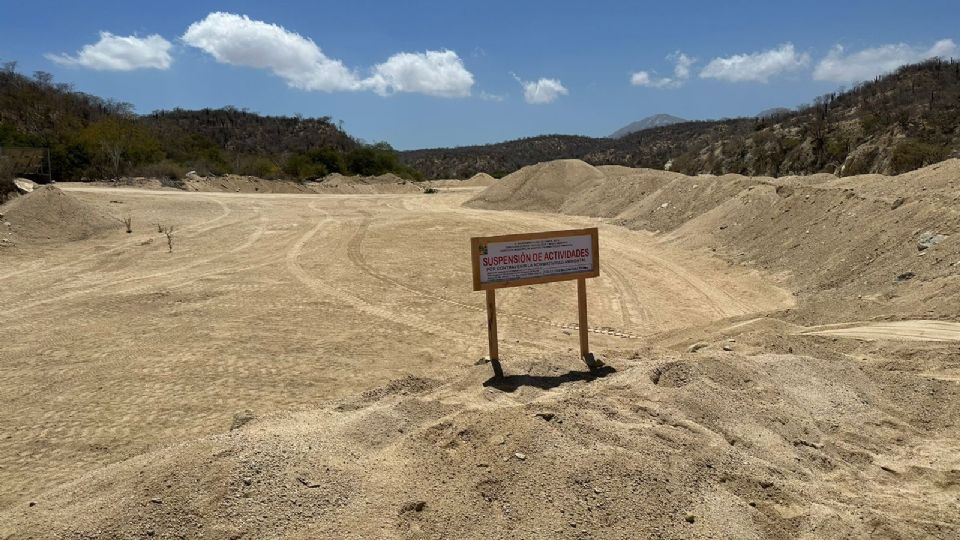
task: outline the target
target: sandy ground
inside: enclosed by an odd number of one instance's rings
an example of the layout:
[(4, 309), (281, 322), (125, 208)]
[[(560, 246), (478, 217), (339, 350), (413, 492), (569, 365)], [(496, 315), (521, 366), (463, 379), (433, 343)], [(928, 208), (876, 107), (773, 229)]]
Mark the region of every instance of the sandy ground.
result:
[[(350, 195), (202, 193), (61, 185), (66, 192), (106, 214), (133, 216), (133, 229), (64, 244), (28, 246), (0, 253), (0, 323), (4, 337), (0, 360), (0, 537), (341, 538), (474, 538), (696, 538), (953, 537), (959, 531), (960, 463), (957, 459), (958, 366), (956, 350), (957, 325), (923, 322), (822, 328), (788, 321), (797, 299), (786, 278), (594, 218), (547, 213), (481, 210), (462, 206), (477, 191), (451, 190), (433, 194)], [(592, 347), (613, 369), (598, 380), (585, 373), (577, 355), (575, 286), (564, 283), (499, 291), (501, 353), (508, 380), (489, 382), (482, 295), (470, 290), (469, 236), (600, 226), (602, 276), (588, 283)], [(157, 225), (174, 226), (172, 253)], [(889, 339), (922, 339), (890, 346)]]
[[(227, 430), (234, 413), (249, 409), (259, 414), (278, 410), (311, 408), (319, 400), (355, 393), (408, 373), (439, 377), (474, 363), (486, 353), (483, 295), (470, 290), (469, 236), (588, 226), (596, 221), (562, 216), (491, 212), (461, 208), (464, 194), (351, 196), (200, 194), (73, 186), (63, 188), (87, 203), (133, 215), (135, 232), (65, 245), (38, 258), (31, 253), (3, 264), (0, 320), (5, 328), (1, 385), (4, 409), (17, 412), (0, 420), (5, 437), (0, 443), (0, 503), (9, 504), (35, 494), (44, 487), (175, 440)], [(790, 305), (790, 295), (754, 273), (659, 246), (648, 235), (602, 225), (604, 276), (589, 282), (590, 319), (598, 349), (621, 346), (625, 335), (639, 337), (659, 330)], [(509, 371), (511, 357), (548, 353), (566, 355), (577, 368), (575, 288), (570, 282), (500, 292), (502, 355)], [(176, 227), (172, 254), (154, 225), (158, 222)]]

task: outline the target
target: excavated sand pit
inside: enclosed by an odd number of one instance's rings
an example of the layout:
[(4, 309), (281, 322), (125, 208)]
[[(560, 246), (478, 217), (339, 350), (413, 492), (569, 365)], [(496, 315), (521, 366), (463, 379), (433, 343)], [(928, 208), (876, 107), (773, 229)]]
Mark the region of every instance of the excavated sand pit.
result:
[[(805, 178), (687, 177), (673, 173), (563, 161), (529, 167), (481, 189), (390, 194), (286, 194), (162, 191), (66, 185), (66, 194), (105, 219), (133, 215), (132, 235), (117, 227), (87, 239), (0, 251), (0, 320), (5, 336), (0, 360), (0, 429), (0, 538), (953, 538), (960, 535), (960, 427), (960, 373), (956, 304), (960, 270), (957, 162), (949, 161), (901, 177)], [(571, 282), (499, 291), (502, 379), (493, 379), (486, 355), (484, 295), (470, 291), (469, 236), (588, 226), (600, 227), (602, 276), (588, 282), (592, 348), (611, 368), (591, 375), (577, 357), (576, 300)], [(176, 225), (172, 253), (152, 223)]]

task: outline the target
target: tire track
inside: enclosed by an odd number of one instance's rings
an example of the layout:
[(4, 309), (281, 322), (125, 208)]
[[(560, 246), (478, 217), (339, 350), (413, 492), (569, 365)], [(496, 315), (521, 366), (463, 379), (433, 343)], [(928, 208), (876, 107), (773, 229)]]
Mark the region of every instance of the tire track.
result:
[[(411, 286), (377, 271), (367, 262), (362, 253), (362, 244), (371, 223), (371, 214), (367, 211), (361, 209), (359, 213), (365, 217), (363, 221), (348, 243), (348, 259), (364, 273), (374, 278), (406, 291), (414, 295), (483, 314), (487, 313), (485, 306), (470, 304), (433, 294)], [(559, 323), (544, 318), (534, 317), (504, 311), (498, 309), (497, 316), (515, 319), (556, 328), (579, 330), (579, 325)], [(587, 327), (588, 331), (596, 334), (613, 336), (628, 339), (641, 339), (641, 336), (617, 329)]]
[[(298, 260), (302, 254), (304, 248), (322, 228), (334, 222), (329, 212), (316, 207), (316, 203), (310, 203), (309, 208), (314, 211), (323, 214), (323, 218), (288, 249), (285, 258), (287, 269), (296, 279), (315, 292), (338, 300), (365, 314), (433, 335), (455, 333), (468, 337), (464, 333), (438, 326), (412, 314), (401, 316), (389, 310), (372, 304), (356, 296), (331, 285), (325, 281), (311, 276), (300, 264)], [(411, 317), (420, 319), (417, 323), (411, 322)]]
[[(262, 237), (266, 229), (267, 220), (261, 217), (258, 227), (248, 236), (244, 242), (228, 251), (203, 259), (196, 260), (184, 265), (154, 273), (132, 276), (120, 279), (116, 279), (68, 293), (9, 307), (0, 312), (0, 320), (6, 319), (10, 316), (24, 310), (53, 303), (59, 302), (125, 283), (147, 280), (152, 280), (174, 274), (181, 275), (183, 271), (202, 265), (208, 264), (219, 259), (248, 249)], [(118, 292), (129, 294), (147, 289), (154, 289), (161, 286), (155, 283), (122, 291)], [(218, 273), (223, 270), (215, 270), (206, 274)]]
[[(143, 240), (128, 239), (108, 249), (83, 256), (68, 262), (45, 268), (28, 268), (0, 275), (0, 281), (29, 272), (36, 275), (54, 271), (67, 270), (80, 265), (92, 259), (113, 253), (117, 251), (133, 247)], [(218, 227), (217, 223), (230, 215), (232, 211), (225, 203), (213, 197), (201, 197), (205, 200), (213, 202), (221, 207), (222, 212), (219, 216), (203, 222), (185, 227), (182, 231), (184, 238), (191, 238)]]

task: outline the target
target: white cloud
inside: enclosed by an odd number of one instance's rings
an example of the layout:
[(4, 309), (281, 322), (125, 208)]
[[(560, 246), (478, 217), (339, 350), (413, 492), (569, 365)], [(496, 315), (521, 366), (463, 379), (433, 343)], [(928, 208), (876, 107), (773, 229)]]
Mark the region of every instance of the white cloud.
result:
[(372, 76), (364, 81), (363, 84), (382, 96), (397, 92), (413, 92), (442, 97), (465, 97), (470, 95), (474, 77), (464, 66), (461, 60), (454, 51), (427, 51), (423, 53), (399, 53), (392, 56), (385, 62), (374, 66)]
[(478, 95), (479, 99), (486, 101), (503, 102), (507, 96), (504, 95), (496, 94), (492, 94), (485, 91), (481, 91)]
[(169, 51), (173, 44), (156, 34), (141, 38), (134, 36), (117, 36), (107, 32), (101, 32), (98, 43), (85, 45), (75, 56), (64, 54), (45, 54), (46, 58), (61, 65), (78, 66), (101, 71), (127, 71), (139, 69), (168, 69), (173, 62)]
[(674, 74), (675, 78), (679, 80), (685, 80), (689, 78), (690, 72), (690, 68), (696, 60), (677, 50), (673, 55), (668, 56), (668, 59), (672, 59), (675, 63)]
[(674, 77), (655, 78), (649, 71), (639, 71), (634, 73), (631, 77), (631, 85), (655, 88), (679, 88), (689, 79), (691, 67), (697, 60), (679, 51), (665, 57), (669, 60), (674, 62)]
[(360, 81), (356, 74), (344, 66), (342, 62), (327, 57), (313, 41), (277, 25), (251, 19), (245, 16), (221, 12), (209, 13), (206, 18), (190, 25), (182, 37), (184, 42), (206, 52), (222, 63), (270, 70), (293, 87), (305, 90), (331, 91), (360, 89)]
[(708, 63), (700, 73), (700, 78), (713, 78), (733, 82), (766, 82), (772, 77), (785, 72), (802, 69), (810, 64), (810, 56), (806, 53), (798, 53), (790, 42), (777, 48), (761, 52), (735, 55), (725, 58), (715, 58)]
[(530, 104), (547, 104), (553, 102), (561, 96), (570, 94), (558, 79), (554, 79), (542, 78), (536, 81), (523, 81), (516, 74), (512, 75), (523, 88), (525, 101)]
[(370, 77), (364, 78), (355, 70), (346, 67), (342, 61), (326, 56), (313, 40), (274, 24), (251, 19), (247, 16), (215, 11), (202, 20), (191, 24), (182, 37), (184, 42), (208, 53), (221, 63), (269, 70), (286, 81), (289, 86), (307, 91), (352, 91), (371, 90), (383, 96), (399, 92), (411, 92), (444, 97), (469, 97), (474, 78), (457, 54), (449, 50), (394, 54), (384, 62), (373, 66)]
[(901, 43), (884, 45), (847, 54), (842, 46), (837, 45), (816, 66), (813, 76), (817, 80), (845, 83), (857, 82), (871, 79), (878, 75), (890, 72), (905, 64), (913, 63), (934, 57), (947, 57), (957, 55), (960, 48), (950, 39), (944, 39), (937, 42), (927, 50)]

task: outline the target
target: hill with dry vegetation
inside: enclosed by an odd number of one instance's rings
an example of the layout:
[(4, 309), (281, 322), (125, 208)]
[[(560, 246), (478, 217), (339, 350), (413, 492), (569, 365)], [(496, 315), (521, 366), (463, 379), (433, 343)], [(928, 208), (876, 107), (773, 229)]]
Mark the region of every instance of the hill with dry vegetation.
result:
[(204, 175), (240, 174), (272, 179), (282, 178), (306, 180), (334, 173), (373, 176), (391, 173), (407, 178), (416, 178), (418, 174), (400, 163), (394, 150), (386, 143), (365, 144), (347, 134), (328, 117), (266, 116), (229, 106), (217, 109), (155, 111), (146, 115), (136, 115), (132, 105), (75, 91), (69, 84), (55, 82), (49, 73), (35, 72), (31, 78), (16, 71), (16, 62), (7, 62), (0, 70), (0, 147), (37, 147), (50, 149), (53, 178), (60, 180), (118, 178), (124, 176), (142, 176), (181, 179), (190, 169)]
[(893, 73), (843, 91), (827, 94), (796, 110), (762, 117), (683, 122), (640, 131), (618, 139), (557, 135), (548, 135), (489, 145), (409, 151), (402, 154), (403, 160), (429, 178), (467, 177), (480, 171), (501, 176), (524, 166), (557, 159), (577, 158), (594, 165), (618, 165), (672, 170), (688, 174), (704, 173), (779, 176), (826, 172), (844, 176), (867, 173), (898, 174), (940, 161), (960, 152), (960, 61), (933, 59), (922, 63), (902, 67)]

